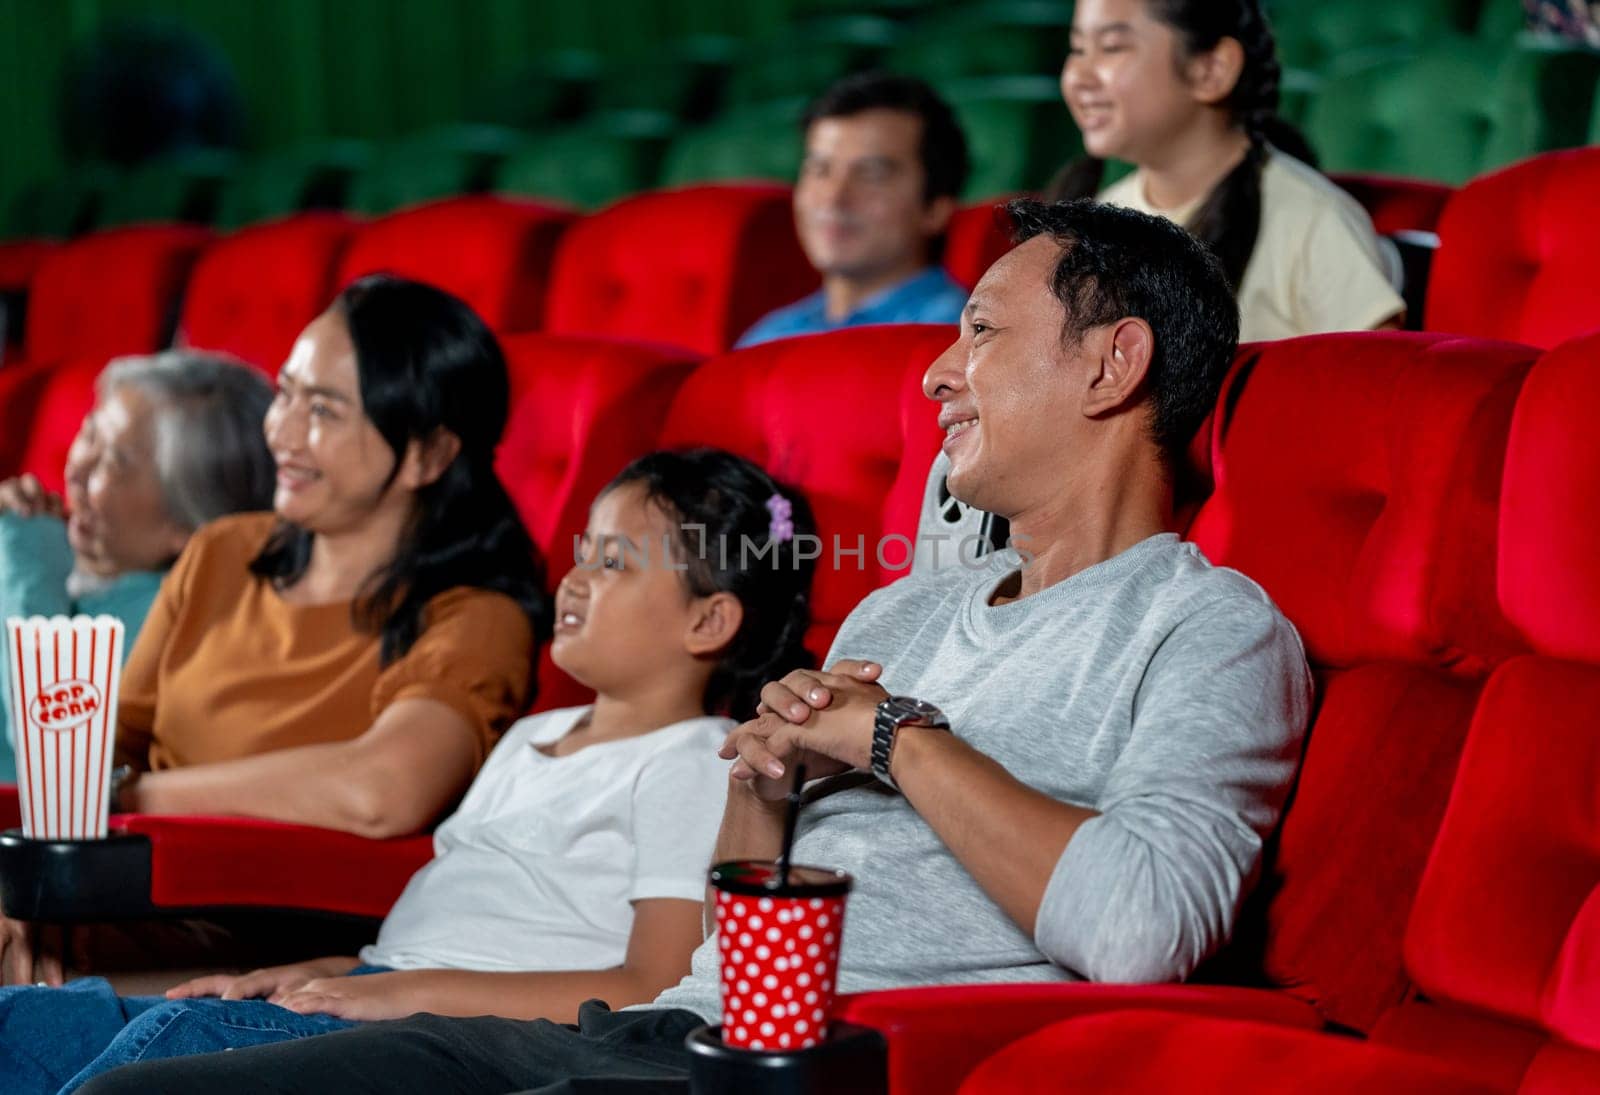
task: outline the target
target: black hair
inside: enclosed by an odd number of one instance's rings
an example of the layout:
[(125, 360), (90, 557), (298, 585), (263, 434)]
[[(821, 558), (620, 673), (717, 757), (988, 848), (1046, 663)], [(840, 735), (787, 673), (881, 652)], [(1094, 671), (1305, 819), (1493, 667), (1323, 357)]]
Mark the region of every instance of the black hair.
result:
[[(1259, 0), (1145, 0), (1151, 17), (1171, 27), (1180, 39), (1185, 57), (1212, 50), (1225, 38), (1233, 38), (1242, 46), (1243, 62), (1239, 77), (1225, 104), (1234, 120), (1251, 141), (1247, 155), (1206, 195), (1186, 227), (1216, 253), (1231, 286), (1237, 291), (1259, 235), (1261, 208), (1261, 177), (1269, 144), (1290, 156), (1316, 167), (1316, 157), (1302, 133), (1278, 115), (1281, 75), (1274, 37)], [(1091, 198), (1101, 187), (1105, 162), (1088, 156), (1066, 166), (1045, 190), (1051, 199)]]
[(1064, 307), (1063, 342), (1075, 346), (1087, 331), (1132, 316), (1150, 324), (1155, 342), (1145, 381), (1150, 406), (1152, 434), (1169, 472), (1180, 467), (1185, 448), (1214, 404), (1238, 344), (1239, 308), (1216, 257), (1192, 235), (1165, 219), (1085, 199), (1051, 203), (1018, 198), (1006, 205), (1018, 244), (1039, 235), (1048, 235), (1063, 248), (1051, 275), (1051, 290)]
[[(355, 351), (362, 409), (394, 454), (393, 480), (412, 441), (427, 441), (444, 429), (460, 440), (460, 452), (437, 479), (417, 492), (415, 513), (393, 559), (368, 578), (352, 608), (356, 628), (381, 635), (381, 661), (385, 666), (407, 653), (422, 631), (425, 605), (435, 596), (455, 587), (474, 587), (501, 593), (519, 603), (540, 639), (547, 635), (550, 611), (539, 554), (493, 469), (494, 453), (506, 424), (510, 395), (506, 363), (496, 338), (466, 303), (436, 287), (384, 274), (357, 279), (341, 293), (330, 309), (344, 319)], [(282, 586), (302, 577), (310, 560), (313, 533), (283, 521), (251, 565), (251, 571)]]
[[(682, 573), (691, 594), (698, 597), (725, 591), (734, 595), (743, 607), (742, 624), (706, 684), (705, 710), (740, 718), (752, 718), (762, 685), (796, 668), (811, 668), (816, 662), (803, 643), (811, 619), (810, 602), (815, 563), (798, 550), (801, 537), (816, 537), (816, 526), (808, 501), (796, 490), (777, 481), (752, 462), (717, 448), (651, 453), (630, 463), (601, 493), (634, 483), (642, 486), (646, 499), (661, 508), (679, 528), (678, 543), (686, 568)], [(789, 536), (772, 536), (776, 517), (768, 505), (778, 499), (787, 501)]]
[(959, 198), (969, 175), (969, 157), (966, 138), (949, 104), (926, 82), (913, 77), (869, 71), (840, 79), (809, 104), (802, 118), (801, 129), (804, 134), (817, 120), (852, 116), (878, 108), (916, 115), (922, 124), (919, 152), (925, 176), (924, 189), (925, 203), (943, 197)]

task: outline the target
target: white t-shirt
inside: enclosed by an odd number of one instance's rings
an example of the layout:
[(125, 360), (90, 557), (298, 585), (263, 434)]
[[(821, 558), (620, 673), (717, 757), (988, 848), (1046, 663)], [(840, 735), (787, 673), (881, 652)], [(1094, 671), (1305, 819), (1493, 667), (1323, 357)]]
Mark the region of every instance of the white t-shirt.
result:
[(454, 814), (435, 830), (435, 857), (413, 876), (380, 930), (377, 942), (361, 950), (362, 962), (401, 969), (454, 968), (488, 971), (609, 969), (623, 962), (633, 921), (633, 901), (660, 897), (703, 901), (707, 872), (724, 808), (729, 762), (715, 755), (733, 721), (709, 717), (690, 719), (635, 737), (591, 745), (567, 756), (551, 757), (536, 749), (564, 737), (590, 708), (582, 707), (542, 713), (517, 721), (496, 747)]
[[(1275, 149), (1269, 149), (1262, 175), (1262, 215), (1256, 244), (1246, 267), (1238, 295), (1241, 317), (1241, 341), (1261, 341), (1325, 332), (1370, 329), (1402, 312), (1405, 305), (1394, 284), (1398, 277), (1397, 258), (1386, 253), (1364, 208), (1352, 197), (1313, 168)], [(1146, 198), (1142, 171), (1135, 171), (1100, 193), (1099, 200), (1188, 224), (1204, 197), (1175, 209), (1157, 209)]]

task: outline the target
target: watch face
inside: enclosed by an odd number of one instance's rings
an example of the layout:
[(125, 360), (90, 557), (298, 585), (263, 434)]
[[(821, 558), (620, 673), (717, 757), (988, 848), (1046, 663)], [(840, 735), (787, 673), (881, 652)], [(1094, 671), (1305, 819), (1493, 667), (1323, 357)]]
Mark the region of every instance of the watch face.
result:
[(890, 713), (896, 722), (923, 721), (934, 723), (944, 723), (944, 717), (942, 711), (934, 705), (913, 697), (897, 696), (891, 698), (888, 702)]

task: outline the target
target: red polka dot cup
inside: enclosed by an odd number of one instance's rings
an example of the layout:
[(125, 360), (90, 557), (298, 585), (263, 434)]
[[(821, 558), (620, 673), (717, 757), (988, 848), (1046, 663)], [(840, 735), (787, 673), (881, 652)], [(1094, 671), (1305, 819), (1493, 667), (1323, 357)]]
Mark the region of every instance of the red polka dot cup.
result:
[(785, 1051), (804, 1049), (824, 1040), (834, 1000), (846, 897), (853, 879), (843, 871), (792, 865), (785, 882), (779, 876), (776, 863), (745, 859), (716, 865), (709, 874), (715, 888), (723, 1007), (722, 1040), (729, 1046), (754, 1050)]

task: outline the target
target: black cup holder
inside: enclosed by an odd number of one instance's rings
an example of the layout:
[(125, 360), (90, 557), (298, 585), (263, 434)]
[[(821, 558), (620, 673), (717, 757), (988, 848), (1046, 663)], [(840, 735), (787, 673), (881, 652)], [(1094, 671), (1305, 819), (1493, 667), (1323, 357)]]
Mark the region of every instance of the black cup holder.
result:
[(883, 1095), (887, 1090), (887, 1044), (878, 1030), (849, 1023), (832, 1022), (827, 1040), (816, 1046), (798, 1051), (760, 1051), (728, 1047), (721, 1039), (719, 1025), (696, 1028), (685, 1039), (691, 1053), (690, 1088), (692, 1095)]
[(23, 836), (20, 828), (0, 832), (0, 911), (16, 920), (74, 923), (143, 919), (167, 914), (150, 904), (152, 849), (147, 836), (115, 832), (102, 839), (32, 839)]

